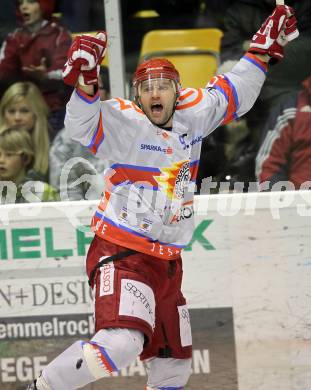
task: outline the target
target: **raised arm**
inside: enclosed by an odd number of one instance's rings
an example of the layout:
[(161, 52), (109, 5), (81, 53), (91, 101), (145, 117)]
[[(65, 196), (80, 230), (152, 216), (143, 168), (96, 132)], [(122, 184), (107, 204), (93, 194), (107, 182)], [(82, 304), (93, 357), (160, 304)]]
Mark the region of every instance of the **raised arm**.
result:
[(101, 63), (104, 57), (106, 49), (106, 34), (103, 32), (99, 32), (96, 37), (85, 35), (77, 36), (74, 40), (68, 52), (68, 58), (63, 70), (63, 79), (66, 84), (76, 87), (67, 106), (65, 125), (71, 137), (86, 146), (90, 146), (93, 138), (101, 125), (101, 117), (99, 96), (97, 90), (99, 72)]
[(251, 109), (260, 93), (268, 68), (268, 64), (273, 64), (283, 59), (284, 53), (283, 48), (289, 41), (295, 38), (299, 35), (296, 25), (297, 24), (291, 8), (286, 6), (277, 6), (272, 14), (266, 20), (258, 31), (252, 38), (249, 49), (239, 62), (233, 67), (231, 71), (214, 77), (203, 92), (205, 99), (202, 99), (202, 104), (198, 109), (197, 116), (201, 122), (198, 127), (205, 130), (203, 135), (206, 136), (217, 127), (227, 123), (243, 115)]
[[(116, 98), (104, 101), (100, 101), (97, 82), (98, 82), (99, 68), (105, 53), (106, 45), (106, 33), (99, 33), (96, 37), (85, 35), (76, 37), (68, 54), (68, 60), (65, 65), (63, 73), (63, 78), (66, 83), (75, 87), (66, 108), (65, 126), (71, 138), (79, 142), (100, 159), (108, 159), (112, 161), (127, 161), (128, 156), (131, 152), (131, 145), (140, 129), (137, 118), (138, 114), (135, 110), (139, 109), (131, 102)], [(128, 121), (129, 116), (136, 119)], [(141, 121), (142, 114), (139, 114)]]

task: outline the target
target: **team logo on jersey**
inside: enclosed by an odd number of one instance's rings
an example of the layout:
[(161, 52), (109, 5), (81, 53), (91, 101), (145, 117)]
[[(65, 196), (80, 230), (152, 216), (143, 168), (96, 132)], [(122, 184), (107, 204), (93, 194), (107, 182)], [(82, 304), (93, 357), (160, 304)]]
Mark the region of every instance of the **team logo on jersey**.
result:
[(145, 232), (150, 232), (152, 227), (153, 222), (150, 220), (146, 218), (144, 218), (142, 222), (140, 224), (140, 230), (144, 231)]
[(185, 150), (191, 146), (193, 146), (198, 143), (202, 142), (203, 138), (203, 136), (201, 135), (197, 136), (194, 138), (188, 143), (186, 141), (186, 134), (182, 134), (184, 135), (179, 136), (179, 141), (183, 146), (183, 150)]
[(185, 188), (188, 186), (190, 178), (190, 171), (189, 167), (190, 167), (189, 161), (186, 161), (181, 167), (181, 168), (177, 175), (175, 183), (174, 194), (177, 199), (182, 199), (184, 196), (185, 192)]
[(189, 144), (188, 146), (185, 139), (186, 135), (187, 134), (184, 134), (179, 136), (179, 141), (183, 146), (183, 150), (187, 149), (188, 147), (189, 149)]
[(171, 221), (171, 223), (177, 223), (184, 220), (191, 218), (193, 215), (194, 214), (193, 201), (189, 201), (191, 202), (184, 203), (180, 209), (175, 213)]
[(172, 200), (181, 199), (184, 197), (185, 191), (189, 183), (190, 179), (190, 160), (183, 160), (173, 164), (171, 167), (160, 168), (161, 172), (161, 176), (154, 176), (154, 178), (158, 183), (161, 188), (166, 194), (168, 198)]
[(128, 220), (128, 213), (126, 208), (124, 207), (123, 207), (120, 213), (118, 218), (120, 221), (127, 222)]
[(165, 154), (171, 154), (173, 153), (173, 149), (171, 147), (163, 148), (159, 145), (145, 144), (141, 144), (140, 146), (141, 150), (152, 151), (157, 152), (161, 152)]

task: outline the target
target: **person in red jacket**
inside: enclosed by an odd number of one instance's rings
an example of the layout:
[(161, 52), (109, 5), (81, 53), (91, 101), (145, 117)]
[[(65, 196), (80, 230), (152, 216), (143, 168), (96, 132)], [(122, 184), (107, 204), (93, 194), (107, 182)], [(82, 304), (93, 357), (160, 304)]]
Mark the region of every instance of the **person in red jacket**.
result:
[(311, 74), (302, 84), (302, 88), (299, 92), (294, 94), (289, 98), (279, 104), (271, 114), (267, 122), (266, 127), (265, 136), (258, 153), (256, 160), (256, 173), (261, 191), (269, 190), (296, 189), (310, 189), (311, 175), (310, 167), (311, 165)]
[(66, 99), (68, 95), (68, 89), (63, 86), (61, 72), (67, 58), (67, 52), (71, 44), (71, 35), (66, 29), (51, 18), (55, 3), (55, 0), (19, 0), (17, 10), (17, 18), (21, 22), (21, 26), (16, 29), (7, 36), (2, 45), (0, 53), (0, 80), (2, 91), (12, 83), (18, 81), (31, 81), (36, 83), (39, 87), (51, 111), (50, 123), (56, 131), (63, 127), (63, 123)]

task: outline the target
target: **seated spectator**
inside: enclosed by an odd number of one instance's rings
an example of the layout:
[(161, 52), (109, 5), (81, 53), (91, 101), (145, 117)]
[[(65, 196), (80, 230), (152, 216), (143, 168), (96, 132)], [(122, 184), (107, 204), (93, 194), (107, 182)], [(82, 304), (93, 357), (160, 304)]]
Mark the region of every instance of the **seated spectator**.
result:
[[(283, 185), (285, 189), (310, 189), (311, 177), (311, 172), (310, 168), (311, 164), (311, 74), (303, 83), (303, 88), (288, 99), (281, 103), (274, 109), (269, 118), (266, 125), (264, 138), (256, 159), (256, 173), (260, 186), (260, 190), (281, 190)], [(278, 182), (290, 181), (290, 184), (282, 183)]]
[(33, 142), (35, 155), (34, 158), (34, 169), (45, 178), (48, 172), (49, 133), (48, 130), (49, 128), (47, 119), (49, 110), (38, 88), (30, 82), (20, 82), (12, 85), (5, 92), (0, 102), (0, 127), (2, 128), (14, 126), (26, 128), (30, 134)]
[(42, 181), (42, 177), (34, 170), (35, 152), (31, 137), (27, 129), (16, 127), (9, 127), (0, 131), (0, 165), (1, 203), (21, 203), (30, 202), (53, 201), (60, 200), (56, 190), (46, 183)]
[[(56, 188), (60, 193), (61, 200), (67, 200), (100, 199), (104, 184), (102, 172), (109, 166), (108, 160), (104, 161), (94, 156), (89, 149), (85, 148), (79, 142), (73, 141), (64, 127), (56, 136), (51, 146), (50, 153), (50, 166), (54, 168), (50, 170), (49, 179), (50, 184)], [(101, 66), (100, 75), (98, 82), (99, 91), (101, 100), (106, 100), (110, 98), (108, 75), (108, 68)]]
[[(261, 138), (262, 122), (268, 118), (271, 109), (284, 99), (300, 89), (302, 81), (308, 77), (310, 70), (309, 63), (304, 58), (311, 58), (311, 0), (289, 0), (285, 3), (294, 8), (298, 23), (299, 37), (284, 48), (285, 53), (284, 60), (270, 67), (265, 83), (253, 108), (245, 116), (248, 132), (236, 147), (236, 153), (234, 153), (226, 175), (235, 176), (238, 181), (255, 181), (255, 160)], [(271, 12), (275, 6), (275, 0), (256, 1), (252, 0), (236, 0), (232, 6), (228, 8), (224, 18), (224, 35), (222, 39), (221, 54), (221, 66), (218, 73), (228, 72), (248, 47), (250, 34), (258, 29), (262, 22)], [(239, 166), (239, 173), (235, 170)]]
[(21, 26), (8, 35), (2, 45), (0, 59), (0, 79), (2, 86), (2, 91), (15, 81), (33, 81), (38, 85), (50, 109), (50, 122), (52, 126), (56, 131), (63, 127), (63, 123), (65, 110), (65, 102), (68, 96), (68, 88), (63, 85), (61, 73), (62, 68), (66, 60), (66, 55), (71, 43), (71, 36), (69, 32), (55, 21), (50, 19), (54, 8), (55, 0), (19, 0), (17, 12)]

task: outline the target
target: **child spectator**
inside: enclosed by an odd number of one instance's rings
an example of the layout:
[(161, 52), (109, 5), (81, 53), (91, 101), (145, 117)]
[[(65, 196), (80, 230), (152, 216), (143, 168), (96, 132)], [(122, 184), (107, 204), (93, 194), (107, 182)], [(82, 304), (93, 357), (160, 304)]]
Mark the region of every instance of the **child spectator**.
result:
[(0, 131), (0, 181), (4, 181), (1, 186), (2, 198), (0, 203), (21, 203), (30, 202), (55, 201), (59, 199), (58, 195), (55, 189), (41, 180), (40, 176), (33, 169), (35, 152), (31, 137), (27, 129), (14, 126), (4, 129)]
[(2, 90), (13, 82), (27, 80), (35, 82), (39, 87), (50, 109), (51, 115), (49, 120), (52, 126), (56, 131), (63, 127), (63, 123), (66, 97), (68, 94), (68, 88), (63, 85), (61, 78), (61, 74), (62, 68), (66, 60), (66, 55), (71, 43), (71, 36), (69, 32), (55, 21), (50, 19), (54, 8), (55, 0), (19, 0), (17, 12), (21, 26), (8, 35), (1, 48), (0, 57), (0, 78), (2, 85)]
[(12, 127), (10, 126), (24, 127), (30, 133), (34, 147), (35, 154), (34, 159), (34, 168), (36, 172), (46, 177), (48, 170), (49, 139), (47, 115), (48, 117), (48, 108), (38, 88), (30, 82), (19, 82), (10, 86), (4, 94), (0, 103), (0, 127)]

